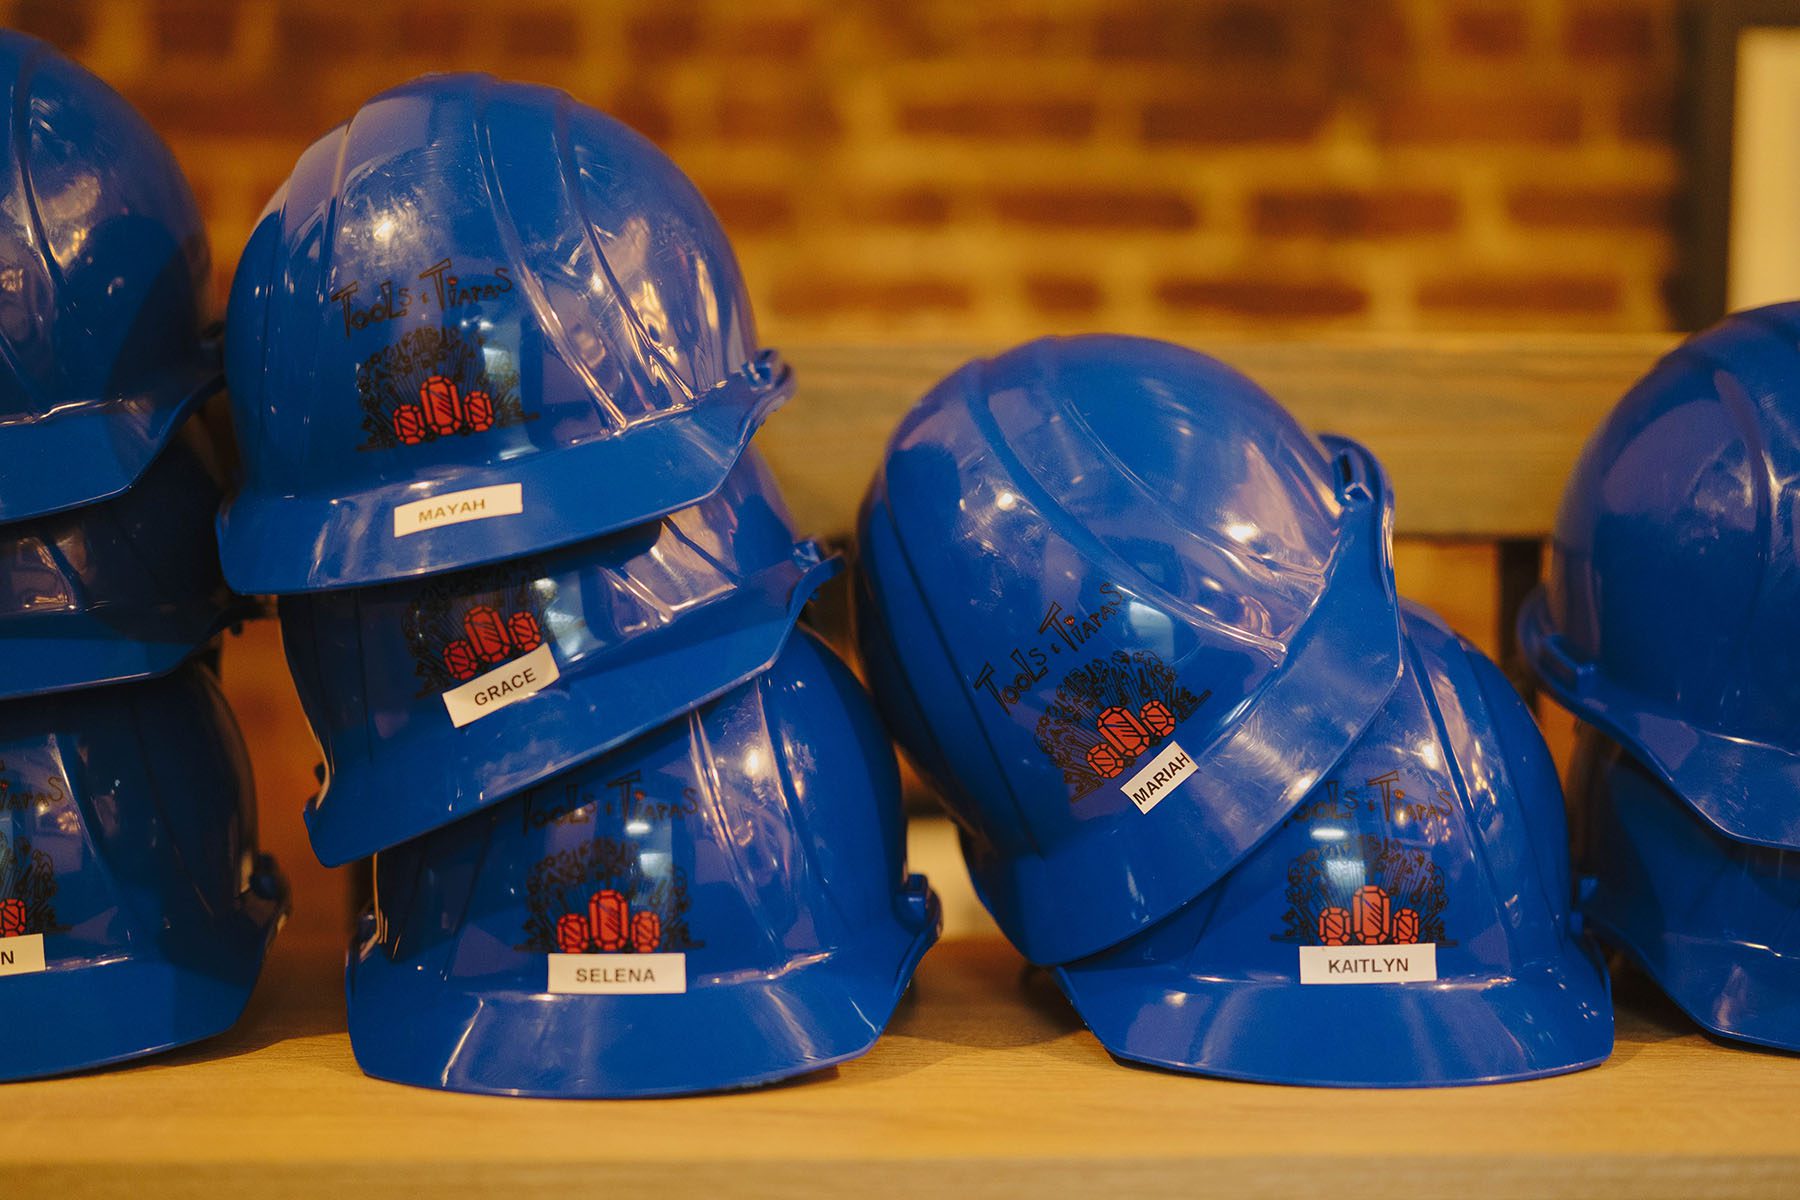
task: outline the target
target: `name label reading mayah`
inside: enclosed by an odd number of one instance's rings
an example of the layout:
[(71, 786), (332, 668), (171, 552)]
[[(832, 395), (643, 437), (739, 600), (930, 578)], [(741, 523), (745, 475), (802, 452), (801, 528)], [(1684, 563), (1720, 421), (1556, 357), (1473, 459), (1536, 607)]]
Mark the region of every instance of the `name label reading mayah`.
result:
[(453, 492), (396, 506), (394, 510), (394, 534), (396, 538), (451, 525), (523, 513), (522, 484), (511, 483)]
[(1332, 946), (1299, 946), (1300, 980), (1302, 984), (1339, 984), (1432, 982), (1437, 980), (1435, 943), (1330, 947)]
[(1178, 743), (1172, 742), (1120, 786), (1121, 790), (1142, 813), (1148, 813), (1177, 786), (1193, 774), (1196, 769), (1194, 762)]
[(0, 976), (19, 975), (46, 971), (46, 963), (43, 934), (0, 938)]
[(601, 954), (553, 954), (548, 955), (548, 991), (561, 994), (678, 994), (687, 991), (685, 953)]
[(529, 697), (558, 680), (560, 673), (549, 643), (546, 642), (528, 654), (497, 667), (442, 695), (443, 702), (454, 726), (460, 728), (511, 704)]

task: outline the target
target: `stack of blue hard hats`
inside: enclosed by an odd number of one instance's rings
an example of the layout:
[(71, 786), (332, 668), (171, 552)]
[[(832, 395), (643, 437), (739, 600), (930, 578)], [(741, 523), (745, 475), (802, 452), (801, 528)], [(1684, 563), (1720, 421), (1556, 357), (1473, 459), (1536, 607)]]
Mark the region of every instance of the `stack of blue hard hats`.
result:
[(1547, 583), (1520, 615), (1521, 640), (1543, 685), (1581, 721), (1570, 786), (1576, 808), (1582, 913), (1599, 937), (1634, 961), (1684, 1010), (1713, 1034), (1800, 1051), (1800, 637), (1800, 304), (1785, 304), (1736, 314), (1672, 352), (1629, 392), (1589, 442), (1564, 493)]
[(273, 862), (257, 853), (254, 799), (244, 745), (207, 659), (220, 631), (244, 614), (223, 583), (211, 521), (223, 482), (199, 407), (221, 382), (216, 346), (204, 333), (209, 249), (192, 195), (169, 151), (128, 104), (100, 81), (34, 39), (0, 31), (0, 79), (8, 89), (0, 237), (0, 770), (0, 1080), (64, 1073), (187, 1044), (226, 1030), (242, 1013), (286, 904), (286, 885)]
[(226, 363), (243, 477), (217, 521), (227, 580), (240, 592), (277, 594), (287, 657), (325, 761), (320, 788), (305, 812), (314, 851), (330, 866), (374, 854), (375, 899), (352, 948), (347, 977), (352, 1047), (369, 1074), (413, 1084), (505, 1094), (626, 1097), (747, 1086), (818, 1069), (869, 1049), (939, 927), (935, 898), (905, 867), (896, 762), (867, 697), (841, 662), (795, 621), (838, 562), (800, 536), (750, 437), (792, 390), (789, 369), (759, 345), (733, 250), (694, 186), (651, 143), (559, 91), (467, 74), (425, 77), (377, 96), (306, 151), (257, 224), (236, 274), (227, 318)]
[(1099, 1040), (1118, 1057), (1180, 1070), (1269, 1082), (1363, 1086), (1445, 1085), (1537, 1077), (1595, 1065), (1611, 1051), (1612, 1015), (1604, 970), (1574, 929), (1562, 793), (1531, 715), (1492, 662), (1427, 611), (1396, 599), (1391, 561), (1391, 494), (1379, 464), (1353, 441), (1310, 435), (1261, 389), (1223, 364), (1173, 345), (1115, 336), (1040, 341), (962, 368), (930, 391), (896, 430), (865, 504), (855, 597), (859, 639), (872, 686), (898, 740), (946, 799), (979, 897), (1024, 956), (1047, 967)]

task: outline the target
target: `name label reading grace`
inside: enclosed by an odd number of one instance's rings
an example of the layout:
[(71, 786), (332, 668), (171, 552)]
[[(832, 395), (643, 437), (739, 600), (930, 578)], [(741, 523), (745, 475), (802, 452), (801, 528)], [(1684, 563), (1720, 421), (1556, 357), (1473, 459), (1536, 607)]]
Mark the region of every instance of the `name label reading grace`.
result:
[(1196, 768), (1192, 758), (1176, 743), (1172, 742), (1147, 764), (1121, 785), (1121, 790), (1141, 812), (1147, 814), (1172, 790), (1194, 773)]
[(548, 991), (561, 994), (678, 994), (687, 991), (685, 953), (652, 953), (644, 954), (548, 954)]
[(399, 505), (394, 509), (394, 536), (398, 538), (446, 526), (523, 513), (522, 484), (510, 483), (447, 493), (427, 499)]
[(558, 680), (560, 673), (549, 643), (546, 642), (528, 654), (497, 667), (442, 695), (443, 702), (454, 726), (460, 728), (513, 703), (529, 697)]
[(1437, 980), (1435, 944), (1357, 946), (1353, 947), (1305, 946), (1299, 948), (1300, 980), (1302, 984), (1342, 984), (1431, 982)]
[(0, 938), (0, 976), (19, 975), (46, 971), (46, 964), (43, 934)]

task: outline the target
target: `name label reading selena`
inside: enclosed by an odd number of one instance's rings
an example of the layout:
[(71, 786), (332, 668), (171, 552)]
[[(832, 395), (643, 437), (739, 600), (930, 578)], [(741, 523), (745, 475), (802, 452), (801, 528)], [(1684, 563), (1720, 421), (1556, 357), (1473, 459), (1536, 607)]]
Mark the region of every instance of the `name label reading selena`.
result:
[(1435, 943), (1333, 947), (1329, 946), (1299, 946), (1300, 980), (1302, 984), (1340, 984), (1432, 982), (1437, 980)]
[(454, 727), (461, 728), (511, 704), (529, 697), (558, 680), (560, 673), (549, 643), (546, 642), (528, 654), (503, 664), (441, 695)]
[(1193, 774), (1196, 769), (1194, 762), (1178, 743), (1172, 742), (1120, 786), (1121, 790), (1141, 812), (1147, 814), (1176, 787)]
[(685, 953), (603, 954), (553, 954), (548, 955), (548, 989), (551, 993), (612, 995), (625, 994), (678, 994), (687, 991)]
[(427, 499), (398, 505), (394, 510), (394, 537), (399, 538), (445, 526), (523, 513), (522, 484), (510, 483), (447, 493)]
[(18, 975), (43, 972), (46, 968), (43, 934), (0, 938), (0, 976)]

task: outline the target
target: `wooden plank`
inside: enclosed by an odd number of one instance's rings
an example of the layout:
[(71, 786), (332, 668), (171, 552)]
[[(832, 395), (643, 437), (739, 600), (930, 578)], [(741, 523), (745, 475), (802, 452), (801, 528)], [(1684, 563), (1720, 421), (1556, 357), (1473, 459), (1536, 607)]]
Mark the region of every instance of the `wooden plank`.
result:
[[(1550, 529), (1564, 479), (1588, 433), (1624, 391), (1674, 341), (1669, 335), (1605, 335), (1554, 337), (1421, 335), (1414, 337), (1277, 340), (1216, 336), (1187, 340), (1252, 375), (1312, 428), (1357, 437), (1382, 457), (1396, 484), (1398, 528), (1404, 534), (1439, 537), (1537, 538)], [(799, 393), (769, 424), (758, 443), (772, 460), (800, 520), (808, 529), (835, 534), (851, 528), (863, 492), (897, 420), (934, 382), (971, 357), (1003, 346), (807, 344), (784, 348), (798, 373)]]
[(1176, 1196), (1313, 1192), (1349, 1199), (1401, 1195), (1592, 1197), (1794, 1196), (1800, 1176), (1800, 1058), (1723, 1047), (1701, 1037), (1665, 1004), (1640, 992), (1624, 997), (1618, 1053), (1603, 1068), (1555, 1079), (1485, 1088), (1354, 1093), (1235, 1084), (1120, 1066), (1105, 1055), (1041, 973), (1029, 973), (1005, 944), (991, 937), (951, 941), (932, 952), (889, 1034), (867, 1058), (800, 1083), (750, 1093), (616, 1104), (508, 1100), (435, 1093), (371, 1081), (357, 1072), (344, 1033), (337, 944), (291, 939), (281, 945), (247, 1022), (210, 1046), (110, 1072), (6, 1087), (7, 1120), (0, 1122), (0, 1195), (146, 1198), (234, 1190), (266, 1197), (484, 1197), (505, 1189), (638, 1189), (657, 1195), (899, 1194)]

